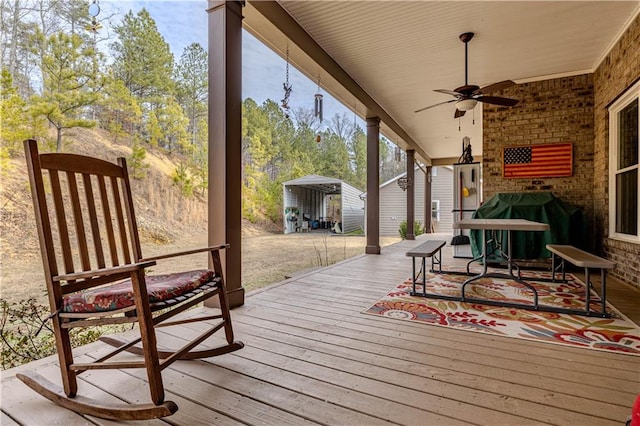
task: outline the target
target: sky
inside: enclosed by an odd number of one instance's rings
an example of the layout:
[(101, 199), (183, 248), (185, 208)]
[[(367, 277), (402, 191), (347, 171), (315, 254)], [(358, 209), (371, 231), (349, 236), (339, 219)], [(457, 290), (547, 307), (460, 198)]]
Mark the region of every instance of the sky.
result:
[[(143, 1), (97, 0), (102, 12), (98, 16), (98, 20), (108, 17), (115, 26), (130, 9), (135, 14), (144, 7), (155, 20), (158, 30), (169, 44), (177, 64), (185, 47), (194, 42), (198, 43), (207, 51), (207, 0), (149, 0)], [(246, 31), (243, 30), (243, 63), (242, 94), (243, 98), (250, 97), (260, 104), (269, 99), (280, 102), (284, 95), (283, 85), (286, 75), (286, 61), (273, 52)], [(314, 109), (314, 96), (318, 91), (317, 83), (310, 80), (290, 65), (289, 80), (292, 87), (289, 103), (292, 110), (302, 107)], [(336, 114), (346, 114), (352, 118), (353, 113), (321, 89), (323, 95), (324, 125)], [(364, 127), (364, 122), (358, 117), (359, 126)]]

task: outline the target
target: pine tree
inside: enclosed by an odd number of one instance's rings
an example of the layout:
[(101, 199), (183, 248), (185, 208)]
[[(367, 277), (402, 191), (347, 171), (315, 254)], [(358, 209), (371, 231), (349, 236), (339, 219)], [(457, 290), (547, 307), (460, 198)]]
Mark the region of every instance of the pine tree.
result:
[(41, 68), (43, 72), (43, 89), (41, 95), (35, 95), (32, 99), (32, 113), (37, 116), (44, 116), (55, 128), (57, 133), (56, 142), (56, 152), (60, 151), (62, 143), (63, 130), (76, 127), (93, 127), (96, 123), (83, 114), (88, 106), (95, 104), (99, 100), (100, 94), (95, 88), (103, 81), (96, 68), (96, 58), (97, 52), (91, 47), (86, 47), (79, 36), (66, 34), (61, 32), (47, 38), (39, 31), (35, 36), (37, 46), (42, 47), (42, 59)]
[(1, 151), (3, 156), (10, 157), (14, 156), (21, 151), (21, 142), (32, 135), (28, 125), (29, 121), (28, 116), (27, 106), (23, 99), (19, 96), (13, 82), (12, 77), (7, 69), (2, 69), (0, 76), (0, 115), (2, 122), (0, 126), (0, 139), (2, 143)]
[(119, 39), (111, 44), (114, 58), (113, 68), (115, 77), (121, 79), (130, 91), (148, 111), (153, 109), (164, 96), (173, 95), (175, 90), (172, 78), (174, 59), (168, 44), (158, 30), (155, 22), (147, 10), (143, 8), (135, 16), (130, 10), (124, 17), (121, 24), (114, 29)]
[(208, 65), (207, 63), (208, 57), (207, 53), (199, 43), (193, 43), (186, 47), (176, 68), (177, 97), (180, 104), (189, 120), (189, 127), (188, 131), (191, 136), (191, 143), (195, 148), (198, 141), (198, 126), (199, 120), (207, 115), (208, 83)]

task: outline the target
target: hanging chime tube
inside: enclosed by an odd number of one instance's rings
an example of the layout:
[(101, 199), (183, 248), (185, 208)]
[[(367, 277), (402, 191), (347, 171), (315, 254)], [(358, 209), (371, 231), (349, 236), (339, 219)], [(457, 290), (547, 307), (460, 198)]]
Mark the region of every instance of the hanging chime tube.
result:
[(323, 117), (323, 95), (319, 93), (318, 93), (316, 94), (315, 95), (315, 115), (322, 123)]

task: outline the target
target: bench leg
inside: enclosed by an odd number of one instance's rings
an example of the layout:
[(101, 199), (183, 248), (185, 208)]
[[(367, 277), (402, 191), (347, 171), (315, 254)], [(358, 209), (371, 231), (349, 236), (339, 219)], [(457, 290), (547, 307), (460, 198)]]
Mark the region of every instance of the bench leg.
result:
[(441, 248), (438, 251), (434, 253), (431, 257), (431, 272), (435, 273), (436, 272), (435, 267), (435, 265), (438, 265), (439, 269), (438, 270), (439, 273), (442, 273)]
[(422, 257), (422, 280), (423, 292), (423, 296), (426, 296), (426, 258), (424, 257)]
[(415, 295), (416, 291), (416, 274), (415, 257), (412, 257), (412, 294)]
[(589, 268), (585, 268), (586, 291), (585, 304), (586, 302), (586, 309), (587, 315), (590, 311), (590, 296), (591, 284)]
[(602, 303), (601, 309), (602, 307), (601, 312), (603, 317), (607, 317), (606, 306), (606, 270), (603, 268), (601, 268), (601, 305)]

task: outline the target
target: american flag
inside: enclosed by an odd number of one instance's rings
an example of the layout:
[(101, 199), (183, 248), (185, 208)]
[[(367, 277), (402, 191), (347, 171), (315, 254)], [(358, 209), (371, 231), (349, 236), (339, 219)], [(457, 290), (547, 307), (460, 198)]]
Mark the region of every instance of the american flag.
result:
[(558, 144), (539, 145), (516, 147), (505, 147), (503, 150), (503, 177), (508, 178), (551, 177), (563, 177), (572, 175), (572, 143), (564, 143)]

